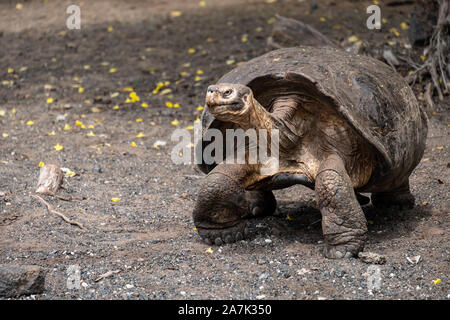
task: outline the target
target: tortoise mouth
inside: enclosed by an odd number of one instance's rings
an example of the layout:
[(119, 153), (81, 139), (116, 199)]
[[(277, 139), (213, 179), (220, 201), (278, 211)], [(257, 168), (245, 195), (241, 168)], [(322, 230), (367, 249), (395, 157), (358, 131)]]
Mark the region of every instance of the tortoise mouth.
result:
[(223, 110), (238, 110), (242, 109), (244, 105), (243, 105), (242, 101), (237, 101), (233, 102), (207, 102), (207, 106), (208, 106), (210, 110), (218, 111)]

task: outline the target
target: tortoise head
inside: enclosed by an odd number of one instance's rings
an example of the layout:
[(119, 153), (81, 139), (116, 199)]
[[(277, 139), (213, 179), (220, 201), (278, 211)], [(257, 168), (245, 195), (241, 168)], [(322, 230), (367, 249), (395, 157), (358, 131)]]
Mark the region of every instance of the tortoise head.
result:
[(250, 88), (244, 85), (236, 84), (221, 83), (221, 84), (212, 85), (208, 87), (206, 97), (206, 105), (208, 106), (210, 113), (220, 120), (225, 121), (237, 122), (239, 119), (251, 105), (253, 101), (253, 94)]

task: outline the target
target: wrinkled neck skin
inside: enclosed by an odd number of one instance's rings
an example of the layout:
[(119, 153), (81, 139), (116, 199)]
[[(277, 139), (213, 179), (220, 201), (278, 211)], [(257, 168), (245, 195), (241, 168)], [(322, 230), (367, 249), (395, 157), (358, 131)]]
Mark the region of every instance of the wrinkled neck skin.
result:
[(298, 107), (301, 103), (301, 98), (297, 95), (286, 95), (278, 97), (270, 103), (267, 109), (262, 106), (254, 97), (253, 94), (249, 94), (244, 100), (244, 106), (239, 110), (228, 110), (222, 111), (218, 114), (212, 114), (218, 119), (225, 122), (231, 122), (244, 130), (253, 129), (266, 129), (269, 137), (273, 128), (279, 130), (279, 135), (280, 151), (286, 151), (299, 143), (302, 135), (307, 129), (307, 121), (295, 116), (298, 111)]
[(273, 128), (281, 129), (287, 125), (288, 129), (293, 129), (295, 132), (295, 128), (289, 125), (295, 114), (298, 106), (300, 103), (300, 97), (296, 95), (288, 95), (279, 97), (273, 101), (267, 109), (260, 104), (254, 97), (253, 94), (249, 94), (245, 99), (244, 107), (238, 111), (229, 111), (223, 112), (219, 115), (215, 115), (219, 120), (236, 123), (241, 128), (245, 130), (252, 128), (257, 129), (265, 129), (270, 131)]

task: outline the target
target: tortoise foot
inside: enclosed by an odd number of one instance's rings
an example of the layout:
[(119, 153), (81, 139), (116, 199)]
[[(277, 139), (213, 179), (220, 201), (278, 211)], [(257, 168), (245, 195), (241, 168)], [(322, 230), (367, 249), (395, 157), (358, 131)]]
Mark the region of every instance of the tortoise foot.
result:
[(334, 155), (330, 155), (322, 165), (322, 169), (316, 179), (315, 189), (319, 206), (322, 216), (322, 228), (326, 244), (324, 254), (328, 258), (334, 259), (349, 258), (355, 256), (363, 249), (365, 241), (367, 237), (367, 225), (365, 217), (353, 188), (352, 182), (346, 171), (342, 159)]
[(245, 222), (242, 221), (237, 224), (231, 227), (214, 229), (208, 229), (200, 227), (197, 227), (198, 232), (203, 241), (209, 245), (213, 245), (212, 244), (220, 246), (220, 245), (232, 243), (244, 239), (248, 234), (248, 229)]
[[(200, 235), (206, 243), (220, 245), (224, 243), (230, 243), (241, 239), (246, 235), (244, 218), (252, 215), (247, 193), (238, 179), (246, 174), (246, 169), (244, 166), (230, 165), (219, 165), (203, 180), (193, 212), (193, 217), (194, 223)], [(257, 197), (253, 196), (255, 205), (253, 209), (257, 212), (260, 204), (261, 196)]]
[(325, 244), (324, 251), (324, 253), (323, 251), (325, 257), (331, 259), (346, 259), (354, 257), (357, 257), (358, 253), (363, 250), (363, 246), (357, 244), (353, 244), (337, 245), (336, 246), (328, 244)]

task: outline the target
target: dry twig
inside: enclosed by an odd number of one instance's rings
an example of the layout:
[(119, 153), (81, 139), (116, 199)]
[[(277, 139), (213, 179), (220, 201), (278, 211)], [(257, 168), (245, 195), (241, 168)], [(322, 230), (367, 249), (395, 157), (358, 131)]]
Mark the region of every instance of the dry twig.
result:
[(114, 274), (116, 274), (120, 272), (122, 270), (115, 270), (113, 271), (109, 271), (97, 277), (94, 281), (97, 282)]
[(53, 209), (53, 207), (47, 202), (44, 199), (37, 195), (32, 195), (33, 197), (37, 199), (42, 203), (47, 206), (48, 211), (57, 215), (63, 219), (64, 221), (68, 223), (79, 227), (80, 229), (85, 230), (86, 230), (82, 224), (78, 222), (71, 220), (63, 214)]
[(449, 45), (446, 40), (446, 33), (450, 27), (450, 7), (449, 0), (438, 0), (439, 6), (439, 11), (437, 24), (432, 35), (430, 42), (425, 54), (425, 62), (420, 66), (413, 66), (416, 70), (408, 76), (408, 80), (411, 84), (415, 82), (417, 78), (425, 74), (429, 74), (431, 76), (433, 87), (427, 88), (430, 93), (435, 87), (438, 94), (439, 100), (443, 101), (444, 97), (444, 94), (448, 94), (450, 90), (450, 68), (448, 67), (449, 63)]

